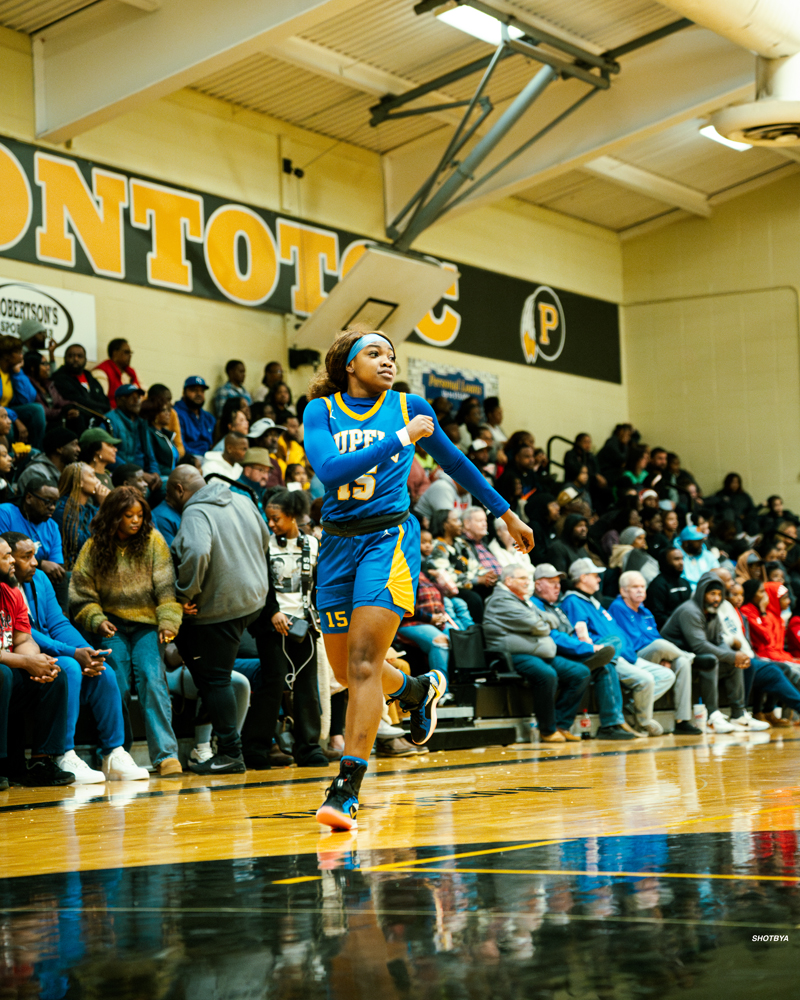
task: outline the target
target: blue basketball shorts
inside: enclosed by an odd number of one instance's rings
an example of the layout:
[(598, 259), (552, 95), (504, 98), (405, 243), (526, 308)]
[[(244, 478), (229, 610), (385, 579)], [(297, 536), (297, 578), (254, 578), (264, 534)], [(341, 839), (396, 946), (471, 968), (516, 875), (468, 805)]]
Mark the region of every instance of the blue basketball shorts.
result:
[(316, 605), (319, 612), (322, 633), (342, 633), (348, 631), (353, 610), (362, 606), (375, 606), (388, 608), (402, 618), (413, 613), (421, 560), (419, 522), (411, 515), (402, 525), (356, 537), (341, 537), (323, 533), (318, 563)]

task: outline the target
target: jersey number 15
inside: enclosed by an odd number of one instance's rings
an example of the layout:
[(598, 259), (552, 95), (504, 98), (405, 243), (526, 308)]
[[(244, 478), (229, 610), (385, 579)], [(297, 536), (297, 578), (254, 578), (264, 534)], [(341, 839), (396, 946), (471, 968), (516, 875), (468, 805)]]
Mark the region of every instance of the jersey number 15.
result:
[(368, 473), (358, 478), (351, 484), (345, 484), (339, 487), (337, 494), (337, 500), (344, 501), (351, 499), (362, 501), (367, 501), (371, 499), (374, 494), (376, 486), (376, 478), (374, 474), (377, 470), (377, 465)]

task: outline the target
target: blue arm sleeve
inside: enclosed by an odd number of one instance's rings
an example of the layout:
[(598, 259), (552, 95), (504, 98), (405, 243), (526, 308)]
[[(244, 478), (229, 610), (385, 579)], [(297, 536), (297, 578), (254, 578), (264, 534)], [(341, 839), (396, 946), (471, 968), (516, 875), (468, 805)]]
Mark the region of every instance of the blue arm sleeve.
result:
[(304, 410), (304, 447), (313, 469), (326, 489), (333, 489), (353, 481), (366, 473), (372, 468), (401, 451), (403, 447), (395, 432), (388, 433), (384, 438), (369, 447), (341, 455), (337, 447), (330, 429), (327, 406), (324, 399), (313, 399)]
[(422, 439), (418, 442), (456, 482), (480, 500), (497, 518), (509, 511), (509, 505), (486, 480), (472, 463), (453, 444), (445, 434), (440, 426), (432, 408), (424, 399), (415, 395), (408, 395), (409, 409), (412, 416), (423, 414), (429, 416), (434, 420), (434, 432), (430, 437)]
[(32, 628), (31, 633), (34, 640), (37, 644), (42, 652), (51, 656), (65, 656), (74, 657), (74, 653), (78, 647), (74, 645), (70, 645), (57, 641), (53, 637)]
[(51, 520), (52, 529), (51, 536), (51, 541), (49, 553), (45, 558), (57, 564), (63, 565), (64, 561), (61, 535), (59, 531), (56, 523)]

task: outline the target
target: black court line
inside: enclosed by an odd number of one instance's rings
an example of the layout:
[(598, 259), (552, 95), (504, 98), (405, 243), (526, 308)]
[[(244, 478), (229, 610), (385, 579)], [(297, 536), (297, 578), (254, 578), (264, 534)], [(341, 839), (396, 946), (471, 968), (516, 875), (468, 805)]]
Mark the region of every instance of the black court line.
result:
[[(546, 763), (645, 754), (655, 754), (706, 748), (709, 744), (686, 744), (677, 746), (632, 748), (628, 750), (612, 750), (589, 753), (567, 754), (529, 758), (475, 762), (369, 772), (366, 779), (379, 779), (401, 775), (422, 775), (439, 772), (447, 772), (527, 765), (533, 762)], [(158, 790), (141, 792), (124, 804), (130, 804), (150, 798), (198, 794), (208, 792), (226, 792), (267, 788), (281, 786), (323, 783), (329, 780), (328, 775), (321, 776), (209, 786), (204, 785), (181, 788), (173, 792)], [(43, 802), (22, 803), (0, 806), (0, 814), (39, 809), (58, 808), (75, 801), (74, 797)], [(81, 803), (81, 807), (102, 802), (113, 802), (114, 795), (105, 794), (90, 798)], [(724, 744), (732, 748), (747, 748), (747, 743)], [(792, 739), (784, 738), (784, 742), (800, 742), (800, 737)], [(521, 752), (537, 752), (521, 748)], [(771, 744), (757, 744), (765, 747)]]

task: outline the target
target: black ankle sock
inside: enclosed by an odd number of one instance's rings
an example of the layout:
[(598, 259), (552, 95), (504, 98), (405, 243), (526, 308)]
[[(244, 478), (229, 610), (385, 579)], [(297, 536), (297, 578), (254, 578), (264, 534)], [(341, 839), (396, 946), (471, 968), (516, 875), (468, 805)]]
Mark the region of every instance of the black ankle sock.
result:
[(426, 697), (427, 691), (425, 684), (417, 677), (409, 677), (404, 691), (399, 700), (402, 705), (411, 706), (416, 706), (422, 703)]
[(339, 777), (349, 781), (357, 795), (358, 793), (364, 776), (367, 770), (367, 763), (357, 758), (350, 756), (345, 756), (340, 761)]

